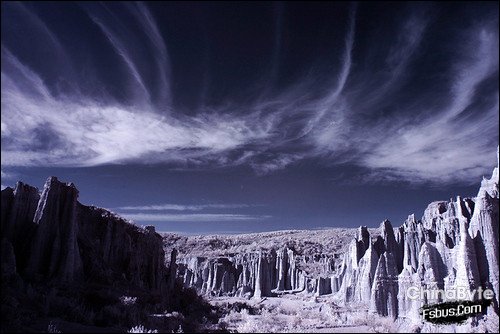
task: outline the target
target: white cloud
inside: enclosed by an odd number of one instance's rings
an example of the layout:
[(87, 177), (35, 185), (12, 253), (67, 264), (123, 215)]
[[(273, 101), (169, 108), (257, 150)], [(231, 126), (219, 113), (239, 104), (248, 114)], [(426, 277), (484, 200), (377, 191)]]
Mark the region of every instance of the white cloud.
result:
[(157, 73), (159, 85), (156, 91), (159, 96), (158, 103), (169, 104), (171, 101), (171, 94), (169, 78), (171, 77), (170, 61), (166, 45), (152, 15), (144, 4), (139, 2), (127, 3), (127, 5), (132, 7), (131, 12), (140, 23), (141, 27), (151, 42), (154, 48), (155, 63), (158, 69)]
[(494, 105), (474, 114), (474, 118), (461, 119), (459, 115), (471, 106), (477, 86), (498, 70), (498, 35), (479, 28), (472, 40), (478, 43), (469, 42), (466, 46), (470, 49), (468, 60), (456, 65), (456, 72), (450, 104), (444, 109), (438, 110), (431, 116), (420, 121), (416, 119), (411, 125), (400, 122), (389, 125), (385, 123), (368, 130), (375, 145), (371, 145), (362, 158), (363, 165), (378, 171), (378, 173), (414, 182), (430, 181), (435, 182), (462, 182), (473, 181), (470, 177), (489, 174), (493, 166), (498, 138), (498, 94)]
[(143, 93), (146, 100), (150, 100), (149, 92), (145, 85), (137, 67), (136, 67), (135, 63), (131, 58), (128, 51), (127, 52), (126, 46), (121, 43), (122, 39), (117, 38), (116, 34), (109, 29), (101, 20), (94, 16), (91, 16), (92, 20), (98, 25), (106, 36), (113, 47), (123, 60), (132, 75), (132, 77), (136, 82)]
[(258, 174), (263, 175), (285, 168), (289, 165), (295, 162), (304, 158), (304, 156), (300, 154), (292, 155), (294, 154), (280, 154), (261, 162), (253, 162), (250, 164), (252, 167)]
[[(2, 48), (2, 59), (18, 73), (22, 81), (28, 82), (33, 91), (27, 92), (17, 85), (15, 79), (2, 71), (2, 140), (6, 142), (2, 147), (2, 165), (89, 166), (110, 163), (120, 163), (130, 160), (140, 160), (144, 163), (153, 161), (164, 162), (176, 161), (199, 157), (209, 154), (218, 154), (226, 150), (231, 150), (249, 142), (265, 139), (268, 135), (265, 128), (250, 117), (234, 118), (216, 114), (206, 114), (193, 119), (162, 116), (150, 110), (137, 110), (133, 107), (120, 105), (102, 105), (94, 101), (73, 101), (67, 98), (54, 98), (37, 75), (17, 60), (12, 54)], [(45, 133), (52, 142), (46, 143), (48, 147), (38, 150), (31, 149), (40, 146), (40, 138), (36, 136), (37, 131)]]
[[(123, 61), (123, 67), (131, 79), (128, 95), (136, 93), (130, 104), (120, 104), (110, 97), (99, 100), (78, 93), (54, 95), (38, 73), (24, 64), (2, 45), (2, 114), (1, 127), (2, 145), (1, 166), (93, 166), (105, 164), (142, 163), (171, 163), (180, 166), (224, 166), (247, 165), (264, 174), (288, 167), (303, 159), (319, 157), (326, 164), (348, 163), (368, 168), (369, 177), (416, 182), (467, 182), (488, 172), (495, 160), (498, 137), (498, 90), (496, 94), (496, 104), (478, 107), (473, 105), (478, 87), (498, 70), (498, 27), (485, 25), (470, 30), (464, 36), (464, 45), (452, 51), (454, 55), (452, 84), (447, 95), (441, 98), (448, 104), (424, 111), (419, 103), (404, 108), (395, 116), (383, 121), (357, 120), (356, 102), (368, 110), (378, 108), (382, 102), (392, 103), (394, 90), (404, 81), (430, 22), (424, 14), (409, 17), (386, 55), (387, 75), (381, 83), (370, 82), (370, 73), (356, 73), (355, 8), (351, 10), (341, 57), (341, 66), (330, 87), (318, 87), (315, 79), (305, 78), (280, 93), (245, 104), (227, 103), (222, 107), (204, 110), (190, 117), (172, 109), (170, 92), (171, 76), (167, 47), (151, 14), (143, 4), (127, 4), (140, 29), (146, 36), (152, 56), (150, 72), (157, 74), (157, 87), (149, 87), (134, 49), (133, 34), (125, 25), (106, 18), (108, 14), (88, 12)], [(64, 48), (43, 22), (29, 15), (31, 21), (56, 50), (57, 58), (67, 58)], [(143, 206), (140, 210), (200, 210), (201, 206), (165, 205)], [(462, 118), (467, 108), (475, 108), (473, 117)], [(152, 95), (165, 103), (161, 109), (152, 100)], [(71, 73), (70, 62), (66, 60), (64, 70)], [(361, 77), (369, 84), (359, 83)]]
[[(475, 95), (479, 86), (498, 71), (498, 32), (494, 26), (479, 26), (466, 33), (465, 43), (456, 50), (456, 58), (449, 96), (442, 96), (443, 100), (449, 99), (448, 105), (431, 110), (422, 110), (418, 103), (382, 121), (367, 121), (351, 116), (357, 112), (351, 106), (352, 99), (343, 99), (340, 95), (333, 111), (337, 118), (323, 123), (311, 132), (316, 154), (329, 157), (332, 164), (349, 162), (366, 168), (368, 172), (360, 179), (371, 181), (395, 181), (402, 180), (414, 183), (431, 182), (439, 184), (453, 182), (465, 183), (477, 181), (478, 176), (489, 174), (494, 165), (496, 148), (498, 144), (498, 92), (488, 105), (473, 105), (477, 99)], [(395, 83), (399, 82), (403, 73), (401, 68), (405, 68), (419, 43), (427, 21), (414, 20), (408, 27), (409, 32), (413, 31), (398, 54), (394, 54), (391, 61), (396, 64), (393, 79)], [(387, 83), (373, 89), (386, 99), (391, 99), (391, 95), (383, 95), (391, 92)], [(370, 97), (368, 92), (368, 104), (377, 109), (377, 101)], [(472, 110), (473, 117), (463, 117), (468, 108)], [(355, 94), (359, 100), (363, 101), (363, 97)]]
[(271, 218), (271, 216), (263, 215), (253, 215), (231, 214), (205, 214), (207, 213), (199, 214), (154, 214), (148, 213), (124, 214), (122, 213), (121, 215), (128, 219), (136, 221), (149, 222), (206, 222), (239, 221), (244, 221), (261, 220)]
[(135, 206), (127, 206), (115, 208), (118, 210), (124, 210), (131, 211), (129, 210), (142, 211), (198, 211), (206, 209), (225, 209), (246, 208), (255, 206), (256, 205), (240, 204), (200, 204), (194, 205), (172, 204), (159, 204), (155, 205)]

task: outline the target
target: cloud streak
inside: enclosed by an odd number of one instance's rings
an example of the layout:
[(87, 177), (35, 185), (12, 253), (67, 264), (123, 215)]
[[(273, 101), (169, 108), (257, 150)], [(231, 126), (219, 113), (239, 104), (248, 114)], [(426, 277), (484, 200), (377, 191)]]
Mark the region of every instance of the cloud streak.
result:
[[(202, 115), (198, 118), (180, 120), (168, 117), (149, 111), (136, 112), (134, 108), (122, 105), (104, 106), (94, 101), (76, 101), (56, 99), (49, 92), (42, 79), (22, 64), (6, 50), (2, 48), (2, 59), (6, 67), (11, 66), (17, 80), (2, 71), (2, 166), (34, 166), (38, 165), (61, 166), (92, 166), (109, 163), (121, 163), (142, 158), (144, 162), (169, 161), (184, 162), (192, 158), (198, 158), (208, 154), (218, 154), (255, 140), (266, 139), (267, 133), (261, 126), (245, 118), (233, 119), (222, 116)], [(17, 85), (19, 81), (27, 84), (32, 91), (27, 92)], [(49, 136), (41, 138), (36, 135), (41, 132)]]
[(253, 207), (256, 205), (240, 204), (200, 204), (194, 205), (172, 204), (157, 204), (159, 205), (130, 206), (118, 207), (117, 210), (124, 210), (131, 211), (129, 210), (142, 211), (198, 211), (208, 209), (229, 209), (244, 208)]
[[(362, 158), (365, 165), (390, 178), (398, 178), (418, 182), (424, 181), (447, 182), (470, 179), (470, 175), (484, 175), (490, 172), (488, 168), (484, 169), (484, 166), (493, 165), (494, 157), (493, 153), (498, 141), (498, 94), (491, 96), (491, 100), (482, 108), (482, 113), (475, 113), (473, 117), (462, 118), (459, 116), (470, 108), (478, 108), (472, 104), (479, 85), (489, 78), (498, 74), (498, 35), (480, 27), (473, 34), (475, 35), (462, 51), (469, 56), (467, 62), (456, 63), (451, 90), (451, 100), (447, 106), (433, 115), (411, 125), (398, 122), (399, 129), (393, 127), (393, 131), (384, 133), (384, 129), (374, 129), (385, 138)], [(484, 136), (485, 133), (493, 135), (492, 137)], [(451, 168), (450, 164), (455, 164), (456, 168)]]
[[(45, 37), (32, 48), (40, 51), (47, 40), (56, 51), (58, 63), (47, 59), (47, 68), (75, 86), (73, 90), (57, 90), (46, 74), (15, 51), (12, 44), (2, 41), (2, 114), (1, 125), (2, 147), (1, 166), (90, 166), (135, 163), (166, 163), (178, 168), (249, 166), (260, 175), (287, 168), (305, 159), (315, 159), (324, 165), (349, 164), (366, 169), (370, 179), (442, 183), (468, 181), (488, 172), (494, 164), (498, 134), (498, 17), (474, 24), (466, 29), (452, 27), (456, 40), (466, 42), (451, 47), (440, 40), (432, 42), (426, 40), (435, 18), (427, 15), (427, 10), (412, 11), (388, 34), (387, 51), (382, 52), (375, 46), (360, 57), (359, 51), (365, 46), (356, 20), (360, 9), (353, 6), (348, 9), (342, 50), (335, 53), (332, 59), (340, 60), (340, 67), (331, 71), (330, 79), (323, 83), (311, 74), (280, 90), (268, 90), (255, 100), (235, 101), (229, 98), (217, 107), (203, 105), (193, 112), (174, 103), (173, 88), (176, 81), (171, 66), (170, 48), (153, 14), (144, 3), (120, 5), (82, 5), (85, 15), (120, 62), (116, 67), (129, 78), (124, 85), (118, 76), (115, 80), (127, 98), (120, 100), (103, 89), (101, 98), (84, 93), (76, 73), (93, 71), (74, 71), (69, 50), (59, 37), (60, 31), (53, 31), (28, 6), (1, 7), (16, 13), (22, 21)], [(437, 74), (420, 73), (419, 63), (434, 63), (420, 52), (424, 41), (446, 55), (448, 67), (442, 67)], [(166, 205), (135, 207), (135, 210), (198, 210), (224, 207)], [(283, 33), (274, 32), (273, 41), (280, 48), (271, 57), (272, 68), (283, 68), (277, 61), (283, 58), (284, 44), (278, 39)], [(220, 215), (220, 219), (246, 220), (245, 215)], [(369, 59), (370, 54), (384, 54), (383, 61)], [(85, 80), (105, 84), (99, 75)], [(279, 18), (279, 29), (285, 29), (286, 18)], [(362, 61), (375, 65), (362, 67)], [(202, 215), (199, 219), (216, 218)], [(440, 95), (431, 91), (439, 88)], [(148, 220), (160, 215), (146, 216)]]
[(253, 215), (231, 214), (210, 214), (206, 213), (196, 214), (162, 214), (140, 213), (134, 214), (122, 214), (125, 218), (138, 221), (145, 222), (213, 222), (236, 221), (249, 221), (262, 220), (271, 218), (271, 216), (263, 215)]

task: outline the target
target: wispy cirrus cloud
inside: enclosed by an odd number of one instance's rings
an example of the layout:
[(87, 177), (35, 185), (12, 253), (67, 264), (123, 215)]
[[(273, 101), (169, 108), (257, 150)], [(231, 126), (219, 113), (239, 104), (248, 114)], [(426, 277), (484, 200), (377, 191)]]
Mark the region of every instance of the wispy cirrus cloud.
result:
[[(39, 38), (27, 42), (15, 31), (10, 34), (19, 37), (15, 44), (2, 41), (2, 114), (1, 125), (2, 147), (1, 166), (89, 166), (134, 163), (166, 163), (176, 168), (250, 166), (260, 175), (287, 168), (303, 160), (313, 158), (325, 165), (348, 164), (366, 169), (370, 180), (395, 180), (442, 183), (470, 180), (488, 172), (494, 163), (498, 137), (498, 17), (477, 22), (467, 28), (451, 27), (455, 41), (431, 40), (436, 19), (424, 5), (396, 20), (396, 26), (379, 45), (375, 43), (361, 55), (364, 39), (356, 21), (361, 5), (349, 7), (340, 51), (334, 55), (341, 65), (332, 71), (331, 79), (322, 82), (312, 74), (273, 92), (269, 89), (255, 99), (238, 101), (228, 98), (217, 106), (201, 106), (195, 112), (173, 103), (174, 72), (168, 46), (154, 16), (145, 4), (99, 4), (81, 5), (91, 28), (96, 31), (112, 54), (115, 69), (112, 88), (94, 66), (77, 69), (61, 32), (52, 30), (30, 7), (23, 4), (2, 4), (3, 12), (15, 13), (17, 20)], [(51, 49), (42, 70), (14, 46), (24, 42), (34, 43), (33, 51)], [(430, 45), (441, 55), (446, 55), (445, 66), (434, 69), (435, 58), (421, 50)], [(205, 208), (167, 205), (163, 209), (144, 206), (142, 210), (200, 210)], [(276, 51), (272, 57), (272, 77), (277, 78), (278, 58)], [(92, 82), (99, 94), (89, 94), (88, 82)], [(370, 59), (371, 54), (383, 54), (383, 59)], [(274, 39), (280, 53), (284, 52), (279, 40)], [(2, 14), (2, 28), (10, 18)], [(286, 19), (280, 16), (279, 30)]]
[(158, 204), (154, 205), (132, 206), (125, 206), (116, 208), (116, 210), (137, 211), (198, 211), (208, 209), (235, 209), (244, 208), (255, 207), (255, 205), (245, 204), (198, 204), (194, 205), (174, 204)]
[[(362, 159), (364, 164), (378, 173), (390, 178), (396, 178), (419, 182), (425, 181), (446, 182), (471, 179), (470, 175), (488, 174), (492, 168), (485, 167), (494, 165), (494, 153), (498, 144), (498, 122), (499, 114), (498, 91), (483, 99), (482, 105), (477, 105), (477, 99), (481, 94), (481, 84), (498, 76), (498, 34), (483, 26), (471, 33), (472, 37), (462, 50), (467, 60), (455, 63), (451, 91), (446, 106), (437, 110), (429, 116), (421, 120), (416, 120), (410, 124), (406, 121), (399, 121), (390, 125), (384, 123), (372, 128), (380, 140), (378, 144), (370, 146), (370, 151), (366, 152)], [(479, 114), (474, 109), (482, 109)]]
[(250, 221), (268, 219), (272, 216), (264, 215), (255, 215), (233, 214), (219, 214), (221, 213), (213, 214), (208, 213), (192, 214), (167, 214), (163, 213), (159, 214), (145, 213), (137, 213), (133, 214), (122, 214), (125, 218), (143, 222), (212, 222), (235, 221)]
[[(236, 210), (254, 208), (258, 205), (243, 204), (239, 203), (227, 204), (207, 203), (209, 204), (173, 204), (166, 203), (162, 204), (135, 206), (124, 206), (113, 209), (121, 213), (120, 214), (128, 219), (141, 222), (208, 222), (253, 221), (264, 220), (272, 217), (269, 215), (265, 215), (245, 214), (230, 212), (228, 214), (227, 210)], [(222, 210), (227, 212), (222, 213), (218, 212), (214, 214), (213, 210)]]
[[(195, 119), (179, 119), (157, 114), (151, 110), (137, 111), (134, 107), (119, 105), (101, 105), (95, 101), (87, 100), (74, 101), (69, 98), (54, 98), (49, 92), (42, 79), (24, 65), (7, 50), (2, 48), (2, 69), (7, 69), (2, 74), (2, 166), (33, 166), (37, 165), (62, 166), (91, 166), (109, 163), (122, 163), (140, 158), (145, 162), (166, 161), (182, 162), (192, 158), (200, 158), (236, 148), (249, 142), (262, 140), (267, 137), (266, 126), (245, 118), (234, 119), (223, 115), (202, 115)], [(30, 88), (31, 92), (25, 92), (21, 86), (25, 84)], [(14, 79), (9, 73), (15, 73)]]

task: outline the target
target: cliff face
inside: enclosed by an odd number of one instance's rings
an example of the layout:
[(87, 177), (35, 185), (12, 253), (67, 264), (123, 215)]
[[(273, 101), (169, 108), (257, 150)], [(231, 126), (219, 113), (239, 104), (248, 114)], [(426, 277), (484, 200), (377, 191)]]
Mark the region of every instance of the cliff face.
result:
[(296, 267), (295, 258), (292, 250), (284, 248), (277, 252), (273, 251), (247, 254), (237, 254), (232, 257), (207, 258), (203, 257), (186, 257), (180, 260), (178, 264), (179, 268), (178, 273), (185, 285), (195, 287), (200, 293), (215, 296), (225, 295), (234, 296), (253, 296), (258, 297), (273, 296), (276, 292), (290, 290), (305, 290), (306, 277), (304, 272)]
[(28, 276), (36, 280), (46, 279), (64, 281), (71, 281), (83, 279), (81, 254), (77, 242), (78, 225), (77, 214), (77, 202), (78, 192), (73, 184), (63, 184), (53, 177), (47, 180), (41, 196), (33, 219), (36, 229), (31, 245), (29, 260), (25, 271)]
[(73, 184), (62, 183), (54, 176), (47, 180), (40, 196), (37, 189), (19, 182), (14, 190), (7, 188), (2, 191), (2, 211), (1, 222), (3, 247), (7, 252), (11, 247), (16, 266), (16, 272), (26, 281), (45, 282), (78, 283), (87, 282), (107, 284), (115, 284), (121, 282), (128, 285), (159, 291), (165, 290), (166, 284), (162, 238), (150, 227), (143, 229), (131, 224), (103, 209), (81, 205), (77, 200), (78, 191)]
[(132, 285), (151, 290), (166, 291), (166, 275), (167, 271), (164, 264), (165, 255), (161, 238), (155, 231), (154, 227), (149, 226), (144, 229), (131, 224), (103, 209), (78, 205), (79, 226), (78, 243), (82, 253), (82, 261), (85, 277), (91, 276), (104, 283), (109, 284), (121, 280)]
[[(359, 261), (359, 253), (354, 246), (344, 256), (346, 264), (331, 279), (336, 285), (340, 284), (339, 291), (333, 296), (338, 303), (362, 305), (383, 316), (402, 317), (421, 320), (418, 309), (425, 304), (442, 302), (441, 297), (433, 298), (425, 295), (423, 300), (410, 300), (406, 294), (410, 286), (425, 289), (451, 289), (461, 287), (471, 290), (479, 287), (492, 289), (495, 294), (492, 308), (498, 313), (499, 236), (498, 231), (499, 208), (498, 185), (498, 168), (495, 169), (491, 178), (483, 180), (477, 198), (462, 198), (458, 196), (456, 200), (433, 202), (427, 207), (421, 220), (416, 220), (412, 214), (397, 231), (396, 238), (388, 221), (381, 224), (379, 237), (370, 244), (369, 248), (376, 251), (367, 252)], [(380, 256), (374, 274), (372, 274), (376, 255)]]
[[(498, 173), (498, 168), (496, 168), (491, 179), (483, 182), (475, 203), (475, 209), (471, 218), (468, 233), (473, 239), (476, 254), (479, 259), (477, 263), (481, 285), (493, 289), (496, 296), (496, 307), (498, 310), (499, 292), (499, 211)], [(496, 176), (497, 183), (495, 188), (493, 180)]]
[(29, 257), (30, 248), (32, 239), (36, 230), (36, 225), (33, 221), (40, 197), (40, 195), (37, 188), (18, 182), (14, 190), (10, 188), (4, 189), (1, 193), (1, 234), (11, 245), (18, 256), (16, 257), (17, 267), (24, 268)]
[[(412, 215), (397, 229), (388, 220), (381, 223), (378, 233), (371, 233), (364, 227), (345, 233), (315, 231), (288, 231), (268, 233), (281, 242), (268, 241), (266, 235), (237, 236), (235, 240), (222, 238), (210, 240), (211, 250), (229, 247), (225, 255), (209, 256), (190, 255), (187, 251), (172, 250), (168, 267), (165, 258), (166, 240), (156, 233), (153, 227), (140, 228), (103, 209), (83, 205), (78, 202), (78, 191), (73, 184), (62, 183), (53, 177), (48, 179), (40, 195), (37, 189), (19, 182), (15, 189), (7, 188), (2, 191), (1, 231), (2, 277), (15, 277), (28, 282), (73, 285), (88, 283), (143, 289), (163, 295), (176, 288), (176, 277), (186, 287), (193, 287), (201, 294), (215, 296), (225, 295), (260, 298), (290, 292), (301, 292), (317, 296), (330, 295), (335, 304), (361, 307), (384, 316), (421, 320), (418, 310), (423, 304), (442, 302), (441, 297), (425, 297), (423, 301), (407, 299), (406, 291), (411, 287), (447, 289), (459, 287), (474, 289), (479, 287), (492, 289), (494, 293), (493, 309), (498, 313), (499, 283), (499, 210), (498, 167), (490, 179), (483, 180), (476, 198), (460, 198), (430, 203), (419, 221)], [(306, 235), (313, 236), (315, 241), (305, 240)], [(252, 251), (246, 251), (246, 242)], [(348, 244), (343, 251), (341, 244)], [(194, 239), (196, 245), (202, 239)]]
[[(186, 287), (194, 287), (201, 295), (216, 296), (227, 296), (256, 297), (278, 296), (284, 293), (305, 291), (312, 294), (322, 295), (337, 291), (338, 287), (333, 286), (330, 277), (344, 259), (339, 256), (346, 242), (356, 234), (353, 229), (333, 229), (329, 230), (302, 231), (292, 230), (229, 236), (194, 236), (190, 237), (168, 234), (164, 234), (164, 245), (168, 253), (173, 245), (178, 251), (177, 264), (177, 275)], [(365, 242), (368, 247), (368, 232), (365, 228), (360, 235), (361, 244)]]
[[(15, 189), (7, 188), (2, 190), (1, 233), (1, 271), (2, 317), (1, 330), (7, 332), (43, 332), (54, 318), (63, 320), (61, 330), (65, 332), (124, 332), (139, 324), (165, 332), (171, 332), (178, 329), (180, 325), (189, 332), (203, 329), (209, 319), (210, 323), (216, 322), (218, 315), (212, 312), (212, 307), (190, 290), (185, 289), (176, 279), (176, 250), (170, 253), (170, 267), (166, 267), (163, 238), (156, 232), (154, 226), (138, 227), (104, 209), (78, 203), (78, 191), (73, 184), (60, 182), (57, 178), (52, 177), (47, 180), (41, 194), (37, 189), (19, 182)], [(222, 260), (212, 279), (213, 289), (231, 290), (234, 286), (234, 278), (221, 269), (226, 263)], [(182, 318), (159, 318), (150, 315), (168, 311), (180, 313)]]
[[(320, 254), (312, 254), (302, 251), (298, 252), (292, 247), (281, 246), (265, 250), (248, 252), (237, 252), (226, 257), (191, 257), (187, 254), (181, 254), (178, 275), (186, 286), (194, 287), (203, 294), (216, 295), (233, 295), (259, 298), (279, 294), (287, 291), (311, 293), (317, 295), (331, 294), (333, 300), (340, 305), (358, 306), (379, 314), (394, 318), (401, 317), (420, 320), (419, 309), (424, 304), (443, 302), (441, 297), (424, 296), (424, 300), (410, 300), (406, 294), (410, 286), (425, 289), (449, 289), (464, 287), (470, 290), (480, 287), (492, 289), (495, 293), (493, 308), (498, 314), (499, 246), (498, 224), (499, 214), (498, 169), (496, 167), (491, 178), (483, 180), (477, 197), (454, 199), (430, 203), (419, 221), (412, 215), (396, 230), (388, 220), (381, 223), (378, 236), (371, 236), (366, 227), (360, 227), (344, 253), (324, 252)], [(324, 270), (312, 272), (304, 264), (308, 261), (320, 264)]]

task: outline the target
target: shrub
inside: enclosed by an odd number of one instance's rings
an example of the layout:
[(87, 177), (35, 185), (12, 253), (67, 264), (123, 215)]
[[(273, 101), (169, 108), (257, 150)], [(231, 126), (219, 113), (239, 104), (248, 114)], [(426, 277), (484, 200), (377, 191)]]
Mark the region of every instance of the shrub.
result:
[(50, 333), (63, 333), (58, 329), (57, 325), (52, 322), (50, 322), (48, 326), (47, 332)]
[(134, 305), (137, 301), (137, 297), (126, 296), (122, 296), (121, 298), (120, 296), (120, 300), (123, 305)]
[(127, 332), (130, 333), (158, 333), (158, 330), (155, 329), (155, 330), (146, 329), (143, 325), (140, 325), (133, 327)]

